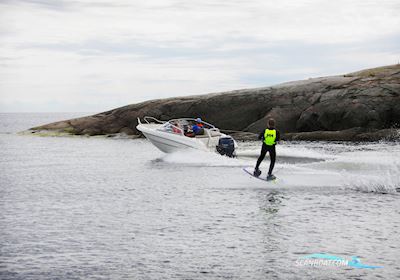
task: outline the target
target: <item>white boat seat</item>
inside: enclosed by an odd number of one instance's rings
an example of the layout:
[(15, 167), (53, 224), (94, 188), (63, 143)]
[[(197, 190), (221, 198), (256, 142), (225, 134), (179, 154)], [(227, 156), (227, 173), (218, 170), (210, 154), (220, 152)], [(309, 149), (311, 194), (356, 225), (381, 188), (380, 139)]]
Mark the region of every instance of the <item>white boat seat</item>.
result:
[(221, 136), (221, 132), (219, 131), (211, 130), (213, 131), (210, 131), (211, 136)]

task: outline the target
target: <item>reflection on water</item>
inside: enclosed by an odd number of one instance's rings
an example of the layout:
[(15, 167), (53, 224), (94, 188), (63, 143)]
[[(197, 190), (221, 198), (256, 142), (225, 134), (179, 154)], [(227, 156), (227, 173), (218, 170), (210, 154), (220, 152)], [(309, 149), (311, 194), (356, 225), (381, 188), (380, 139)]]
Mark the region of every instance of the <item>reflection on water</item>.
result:
[(263, 196), (262, 204), (259, 208), (267, 214), (271, 214), (271, 216), (273, 216), (272, 214), (274, 214), (278, 212), (281, 205), (286, 198), (283, 193), (277, 190), (274, 190), (264, 195)]

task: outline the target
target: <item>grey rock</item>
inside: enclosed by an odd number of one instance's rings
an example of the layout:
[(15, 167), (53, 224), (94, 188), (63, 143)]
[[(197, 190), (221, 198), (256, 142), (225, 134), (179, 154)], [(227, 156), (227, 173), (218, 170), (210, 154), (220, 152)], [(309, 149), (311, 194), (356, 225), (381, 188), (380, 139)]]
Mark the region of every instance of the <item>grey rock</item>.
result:
[(351, 129), (336, 131), (314, 131), (310, 132), (288, 133), (283, 135), (283, 140), (296, 141), (351, 141), (355, 142), (374, 141), (378, 141), (382, 140), (389, 141), (400, 141), (400, 129), (383, 129), (379, 130), (373, 129), (367, 129), (360, 127), (351, 128)]
[(254, 141), (258, 140), (258, 134), (253, 133), (249, 132), (236, 132), (234, 133), (230, 133), (230, 134), (235, 140), (244, 141)]
[(237, 90), (228, 92), (154, 100), (133, 104), (90, 116), (48, 124), (31, 129), (34, 130), (51, 130), (73, 134), (96, 135), (122, 133), (129, 135), (140, 135), (136, 128), (138, 117), (151, 116), (164, 120), (182, 117), (200, 117), (222, 129), (253, 133), (257, 134), (264, 129), (269, 118), (276, 119), (277, 127), (287, 139), (321, 140), (356, 141), (375, 141), (386, 137), (390, 129), (400, 127), (400, 64), (365, 70), (340, 76), (324, 77), (285, 83), (270, 87)]

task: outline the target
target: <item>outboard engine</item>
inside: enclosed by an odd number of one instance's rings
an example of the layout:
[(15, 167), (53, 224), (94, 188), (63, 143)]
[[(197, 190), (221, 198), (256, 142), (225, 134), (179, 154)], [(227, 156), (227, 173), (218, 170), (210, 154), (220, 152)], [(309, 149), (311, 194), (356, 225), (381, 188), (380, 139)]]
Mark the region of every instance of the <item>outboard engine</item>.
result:
[(216, 147), (217, 152), (222, 155), (225, 155), (229, 157), (235, 157), (235, 143), (233, 138), (229, 136), (225, 136), (220, 138), (217, 146)]

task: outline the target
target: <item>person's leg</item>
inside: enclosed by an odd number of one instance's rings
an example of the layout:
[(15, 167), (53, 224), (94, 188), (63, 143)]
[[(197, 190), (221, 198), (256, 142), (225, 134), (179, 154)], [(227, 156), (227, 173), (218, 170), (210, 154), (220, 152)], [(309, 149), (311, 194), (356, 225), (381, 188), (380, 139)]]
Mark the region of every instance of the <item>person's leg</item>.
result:
[(261, 152), (256, 164), (255, 170), (258, 170), (259, 168), (259, 166), (265, 157), (266, 153), (267, 153), (267, 149), (268, 149), (265, 143), (263, 143), (262, 146)]
[(274, 145), (270, 147), (269, 146), (270, 161), (270, 165), (268, 175), (271, 175), (274, 167), (276, 158), (276, 154), (275, 145)]

